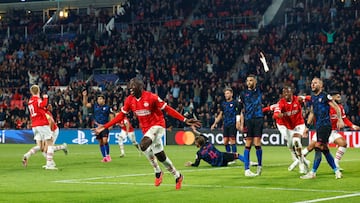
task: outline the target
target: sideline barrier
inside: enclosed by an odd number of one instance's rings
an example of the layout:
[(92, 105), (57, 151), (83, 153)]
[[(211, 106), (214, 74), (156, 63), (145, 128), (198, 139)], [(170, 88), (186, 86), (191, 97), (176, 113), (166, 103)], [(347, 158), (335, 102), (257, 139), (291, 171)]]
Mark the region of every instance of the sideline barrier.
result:
[[(98, 143), (90, 129), (61, 129), (56, 143), (60, 144), (65, 142), (69, 144), (98, 144)], [(9, 143), (30, 144), (34, 143), (32, 130), (0, 130), (0, 143), (3, 144)], [(164, 145), (193, 145), (195, 136), (192, 131), (184, 129), (172, 129), (172, 131), (167, 131), (167, 135), (163, 137)], [(279, 131), (275, 129), (264, 129), (262, 139), (262, 146), (286, 146), (286, 141), (284, 137), (280, 135)], [(340, 131), (339, 133), (344, 137), (348, 144), (348, 148), (360, 148), (360, 131)], [(210, 142), (214, 144), (221, 145), (223, 144), (223, 137), (221, 129), (212, 131), (208, 130), (203, 134), (208, 137)], [(117, 144), (116, 135), (120, 133), (122, 129), (110, 129), (109, 144)], [(236, 143), (239, 145), (244, 145), (244, 134), (238, 132), (236, 138)], [(143, 135), (140, 129), (135, 129), (135, 133), (137, 141), (140, 142)], [(308, 139), (302, 139), (303, 145), (307, 146), (315, 131), (310, 131)], [(132, 144), (126, 137), (124, 144)], [(333, 143), (329, 147), (336, 147)]]
[[(60, 129), (58, 137), (55, 144), (60, 144), (65, 142), (69, 144), (98, 144), (95, 136), (90, 129)], [(0, 143), (10, 143), (27, 144), (31, 144), (36, 142), (33, 139), (33, 134), (32, 130), (0, 130)], [(122, 131), (119, 129), (110, 129), (109, 144), (118, 144), (116, 137)], [(137, 141), (139, 142), (142, 136), (142, 130), (136, 129), (135, 134)], [(124, 141), (124, 144), (131, 144), (130, 140), (127, 137)]]

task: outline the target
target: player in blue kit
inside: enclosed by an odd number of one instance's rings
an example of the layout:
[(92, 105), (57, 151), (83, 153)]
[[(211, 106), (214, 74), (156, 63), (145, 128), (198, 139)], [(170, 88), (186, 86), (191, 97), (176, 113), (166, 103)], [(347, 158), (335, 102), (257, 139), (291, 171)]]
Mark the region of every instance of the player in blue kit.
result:
[(341, 114), (340, 108), (332, 98), (330, 95), (323, 91), (323, 81), (319, 78), (315, 77), (311, 83), (311, 89), (313, 93), (311, 97), (311, 101), (310, 114), (308, 119), (308, 124), (310, 124), (309, 122), (313, 122), (313, 116), (315, 119), (315, 125), (317, 137), (317, 141), (315, 145), (315, 155), (312, 170), (305, 175), (300, 177), (302, 179), (312, 179), (316, 177), (316, 171), (320, 165), (323, 153), (328, 163), (334, 171), (336, 180), (342, 178), (342, 174), (335, 164), (334, 159), (330, 152), (327, 144), (332, 130), (331, 124), (330, 113), (330, 106), (336, 110), (337, 117), (338, 119), (337, 124), (337, 128), (340, 129), (344, 127), (344, 123)]
[[(240, 128), (240, 132), (244, 130), (244, 123), (247, 129), (247, 133), (245, 139), (244, 159), (245, 171), (245, 176), (252, 177), (260, 175), (262, 171), (262, 156), (261, 139), (263, 130), (264, 116), (262, 110), (262, 93), (258, 87), (257, 89), (257, 80), (255, 75), (249, 75), (246, 80), (247, 89), (242, 92), (240, 96), (242, 104), (244, 107), (243, 111), (244, 117), (245, 122), (243, 122)], [(251, 172), (249, 167), (250, 165), (250, 153), (251, 147), (254, 142), (258, 162), (257, 173)]]
[(196, 167), (199, 166), (201, 160), (203, 160), (208, 163), (212, 166), (216, 167), (227, 166), (229, 162), (231, 162), (237, 159), (238, 159), (243, 162), (244, 162), (244, 157), (238, 153), (220, 152), (214, 145), (207, 141), (207, 139), (204, 135), (200, 135), (195, 137), (195, 144), (199, 149), (196, 154), (196, 158), (194, 162), (189, 161), (185, 163), (185, 166), (192, 166)]
[(226, 152), (238, 153), (237, 152), (236, 139), (237, 129), (240, 129), (241, 123), (242, 121), (243, 123), (243, 117), (241, 113), (241, 107), (239, 103), (235, 100), (233, 98), (233, 90), (229, 87), (228, 87), (224, 89), (224, 91), (225, 101), (223, 101), (220, 107), (220, 111), (213, 124), (211, 127), (211, 130), (215, 129), (215, 128), (222, 118), (223, 120), (223, 141), (225, 146)]
[[(93, 106), (94, 114), (93, 112), (94, 122), (95, 128), (100, 125), (102, 125), (106, 123), (111, 119), (114, 117), (112, 110), (105, 102), (106, 102), (105, 97), (104, 95), (98, 95), (97, 97), (97, 101)], [(111, 161), (110, 150), (108, 141), (109, 131), (107, 128), (100, 133), (96, 135), (96, 139), (98, 140), (100, 148), (100, 149), (103, 159), (100, 161), (105, 162), (109, 162)], [(92, 104), (88, 102), (88, 97), (87, 92), (85, 89), (82, 93), (83, 97), (83, 103), (87, 108), (91, 108)]]

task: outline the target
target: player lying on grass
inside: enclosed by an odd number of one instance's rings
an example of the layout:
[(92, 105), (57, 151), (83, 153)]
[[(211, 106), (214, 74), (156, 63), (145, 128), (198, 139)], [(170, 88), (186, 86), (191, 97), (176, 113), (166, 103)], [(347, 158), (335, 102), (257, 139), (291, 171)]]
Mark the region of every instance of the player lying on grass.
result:
[[(223, 152), (219, 151), (214, 145), (209, 142), (206, 136), (202, 134), (195, 130), (194, 131), (197, 135), (195, 138), (195, 144), (198, 149), (199, 147), (199, 149), (196, 154), (196, 158), (194, 162), (189, 161), (185, 163), (185, 166), (191, 166), (198, 167), (200, 163), (201, 159), (208, 163), (212, 166), (216, 167), (227, 166), (229, 165), (229, 162), (233, 162), (237, 159), (243, 162), (244, 162), (244, 157), (241, 155), (237, 153)], [(258, 164), (251, 161), (250, 165), (255, 166)]]

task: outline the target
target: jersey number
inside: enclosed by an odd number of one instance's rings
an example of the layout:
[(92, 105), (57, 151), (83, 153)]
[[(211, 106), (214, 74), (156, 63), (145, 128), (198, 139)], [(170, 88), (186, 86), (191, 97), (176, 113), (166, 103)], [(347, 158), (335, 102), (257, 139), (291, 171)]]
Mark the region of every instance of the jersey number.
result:
[(35, 111), (33, 104), (32, 104), (28, 105), (28, 106), (31, 117), (35, 117), (37, 114)]
[(211, 158), (213, 159), (217, 158), (217, 154), (215, 152), (211, 151), (208, 152), (210, 153), (208, 153)]

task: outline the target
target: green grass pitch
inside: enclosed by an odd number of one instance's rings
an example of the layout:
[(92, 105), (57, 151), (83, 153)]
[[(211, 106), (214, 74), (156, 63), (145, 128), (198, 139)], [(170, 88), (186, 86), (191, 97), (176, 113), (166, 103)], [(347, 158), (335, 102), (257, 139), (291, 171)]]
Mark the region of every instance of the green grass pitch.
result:
[[(165, 152), (184, 176), (183, 186), (181, 190), (175, 190), (175, 178), (166, 171), (162, 185), (158, 187), (153, 186), (154, 176), (153, 170), (144, 156), (140, 156), (133, 146), (125, 146), (126, 154), (124, 158), (119, 158), (119, 149), (117, 145), (111, 145), (112, 162), (102, 164), (98, 145), (69, 145), (69, 153), (66, 157), (62, 151), (56, 152), (55, 159), (59, 171), (47, 171), (41, 168), (45, 163), (43, 156), (39, 153), (30, 158), (28, 167), (24, 168), (21, 163), (22, 155), (34, 145), (16, 144), (2, 144), (0, 148), (0, 202), (107, 202), (144, 202), (148, 203), (163, 202), (274, 202), (360, 202), (360, 149), (348, 149), (340, 165), (345, 169), (343, 173), (344, 178), (336, 180), (324, 157), (315, 179), (309, 180), (303, 180), (299, 178), (298, 169), (290, 172), (286, 169), (291, 162), (289, 153), (286, 147), (263, 147), (263, 173), (260, 177), (249, 178), (244, 176), (243, 164), (239, 161), (235, 164), (228, 167), (215, 168), (202, 161), (198, 168), (183, 166), (186, 161), (194, 161), (196, 146), (165, 146)], [(254, 147), (251, 152), (251, 160), (256, 160)], [(312, 161), (314, 156), (313, 151), (307, 158)], [(243, 152), (243, 146), (238, 146), (238, 151)], [(218, 146), (219, 150), (224, 150), (224, 146)], [(332, 149), (333, 155), (336, 149)], [(253, 166), (252, 171), (257, 170)]]

